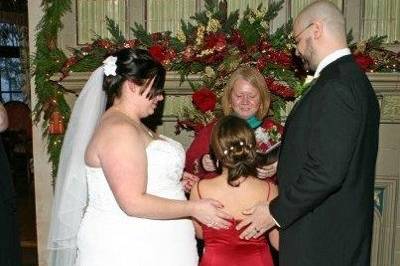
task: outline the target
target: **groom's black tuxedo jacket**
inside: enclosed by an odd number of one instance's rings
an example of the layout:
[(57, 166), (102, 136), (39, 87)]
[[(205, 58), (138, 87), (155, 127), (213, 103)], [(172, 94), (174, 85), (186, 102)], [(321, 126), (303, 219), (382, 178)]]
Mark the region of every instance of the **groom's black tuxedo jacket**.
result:
[(373, 216), (373, 195), (375, 168), (378, 143), (379, 107), (375, 94), (367, 77), (353, 61), (352, 56), (348, 55), (340, 58), (325, 67), (310, 90), (293, 109), (286, 122), (286, 130), (280, 155), (277, 175), (278, 179), (279, 196), (270, 203), (270, 211), (281, 227), (280, 236), (280, 266), (324, 266), (335, 265), (339, 266), (354, 265), (369, 266)]

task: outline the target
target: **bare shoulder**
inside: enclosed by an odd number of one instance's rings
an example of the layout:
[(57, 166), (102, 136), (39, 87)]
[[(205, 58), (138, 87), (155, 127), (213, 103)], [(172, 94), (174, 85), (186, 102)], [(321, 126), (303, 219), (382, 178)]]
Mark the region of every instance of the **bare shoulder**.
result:
[(101, 120), (97, 129), (94, 135), (94, 138), (98, 138), (99, 143), (105, 143), (103, 144), (111, 143), (115, 144), (119, 142), (127, 142), (136, 140), (140, 137), (140, 133), (138, 127), (131, 121), (125, 117), (118, 114), (112, 113), (105, 113)]
[(219, 195), (221, 191), (225, 187), (223, 183), (221, 182), (225, 181), (220, 179), (222, 178), (217, 178), (220, 176), (216, 176), (216, 177), (209, 179), (203, 179), (196, 183), (192, 190), (196, 190), (195, 192), (197, 195), (200, 191), (201, 196), (208, 197), (214, 197)]
[(204, 190), (208, 191), (212, 191), (220, 186), (222, 182), (221, 178), (218, 178), (221, 176), (216, 176), (216, 177), (208, 179), (204, 179), (200, 180), (198, 185), (199, 185), (202, 191)]
[(110, 154), (115, 151), (119, 152), (125, 148), (129, 148), (133, 151), (137, 148), (141, 148), (142, 144), (140, 133), (137, 127), (125, 118), (117, 115), (109, 114), (106, 112), (101, 119), (98, 126), (95, 131), (91, 140), (88, 145), (85, 156), (87, 163), (93, 166), (98, 166), (100, 162), (100, 157), (105, 153)]
[(264, 195), (269, 195), (269, 199), (270, 198), (276, 197), (277, 193), (277, 187), (273, 182), (269, 181), (268, 181), (254, 177), (251, 181), (251, 185), (254, 195), (258, 195), (258, 197), (263, 198), (266, 196)]

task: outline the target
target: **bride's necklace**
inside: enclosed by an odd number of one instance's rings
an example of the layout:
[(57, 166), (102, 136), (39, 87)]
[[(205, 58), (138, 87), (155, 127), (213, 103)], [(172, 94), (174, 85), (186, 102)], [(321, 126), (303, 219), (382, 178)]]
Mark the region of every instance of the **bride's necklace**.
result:
[(128, 118), (131, 121), (145, 132), (153, 139), (157, 138), (156, 137), (154, 133), (139, 121), (137, 121), (129, 116), (128, 114), (119, 108), (117, 107), (113, 107), (114, 110), (122, 114)]

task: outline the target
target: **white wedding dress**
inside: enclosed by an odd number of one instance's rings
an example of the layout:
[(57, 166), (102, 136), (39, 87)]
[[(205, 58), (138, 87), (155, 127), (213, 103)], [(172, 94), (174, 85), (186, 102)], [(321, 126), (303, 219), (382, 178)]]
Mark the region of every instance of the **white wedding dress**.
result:
[[(193, 225), (189, 219), (165, 220), (154, 220), (132, 217), (125, 214), (118, 205), (108, 184), (101, 168), (87, 167), (87, 175), (89, 202), (81, 224), (78, 236), (78, 250), (77, 265), (82, 266), (192, 266), (198, 265), (198, 260), (195, 236)], [(165, 198), (182, 200), (186, 200), (180, 181), (184, 165), (185, 155), (182, 145), (175, 141), (166, 137), (154, 140), (146, 148), (148, 164), (148, 176), (147, 193)]]

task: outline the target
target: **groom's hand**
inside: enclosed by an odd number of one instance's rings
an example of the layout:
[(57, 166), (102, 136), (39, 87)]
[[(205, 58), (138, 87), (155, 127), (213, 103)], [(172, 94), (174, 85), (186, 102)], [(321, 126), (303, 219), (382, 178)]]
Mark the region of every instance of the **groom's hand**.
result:
[(275, 222), (270, 214), (268, 204), (264, 203), (259, 203), (251, 208), (244, 211), (242, 213), (247, 216), (236, 226), (236, 229), (239, 230), (247, 226), (249, 226), (240, 234), (240, 238), (243, 239), (257, 238), (262, 235), (271, 228), (275, 226)]
[(274, 163), (257, 168), (257, 177), (261, 179), (265, 179), (271, 177), (276, 174), (277, 170), (278, 161), (274, 162)]

